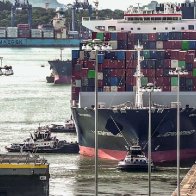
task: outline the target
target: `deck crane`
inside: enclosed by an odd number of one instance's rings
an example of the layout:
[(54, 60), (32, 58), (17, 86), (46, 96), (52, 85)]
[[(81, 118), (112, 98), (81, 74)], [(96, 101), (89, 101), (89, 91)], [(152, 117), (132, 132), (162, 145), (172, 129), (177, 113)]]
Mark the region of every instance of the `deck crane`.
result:
[(79, 11), (80, 9), (84, 10), (88, 10), (89, 18), (92, 14), (92, 5), (89, 4), (88, 0), (82, 0), (84, 1), (78, 0), (74, 0), (76, 1), (72, 4), (71, 5), (69, 4), (72, 10), (72, 26), (71, 30), (74, 31), (75, 31), (75, 15), (76, 11)]
[(15, 25), (16, 11), (19, 10), (26, 10), (28, 14), (28, 23), (31, 28), (32, 24), (32, 6), (33, 5), (29, 4), (28, 0), (15, 0), (15, 4), (14, 2), (11, 8), (11, 26), (14, 27)]

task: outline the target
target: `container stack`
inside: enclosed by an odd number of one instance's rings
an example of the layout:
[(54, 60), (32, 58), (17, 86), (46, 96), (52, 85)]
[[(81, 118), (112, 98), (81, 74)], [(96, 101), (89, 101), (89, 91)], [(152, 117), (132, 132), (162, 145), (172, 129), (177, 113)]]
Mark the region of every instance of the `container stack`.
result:
[[(174, 71), (178, 66), (188, 71), (188, 75), (180, 76), (180, 91), (196, 91), (196, 62), (195, 58), (196, 52), (196, 31), (190, 31), (188, 32), (177, 32), (145, 34), (135, 34), (128, 32), (92, 32), (92, 39), (100, 39), (105, 44), (110, 44), (114, 48), (110, 51), (98, 51), (98, 90), (104, 92), (134, 91), (136, 84), (135, 76), (133, 76), (136, 71), (137, 63), (137, 53), (134, 49), (134, 46), (138, 44), (138, 39), (144, 50), (140, 52), (144, 59), (141, 63), (141, 68), (144, 76), (141, 82), (143, 87), (150, 82), (162, 88), (163, 91), (177, 91), (177, 87), (178, 81), (177, 76), (173, 76), (169, 75), (169, 71)], [(78, 101), (79, 97), (79, 92), (90, 92), (94, 91), (95, 83), (95, 57), (96, 59), (95, 51), (83, 51), (80, 46), (80, 50), (73, 50), (72, 53), (72, 100)]]
[(0, 27), (0, 38), (6, 38), (6, 28), (4, 27)]
[(31, 29), (31, 38), (42, 38), (42, 31), (39, 29)]
[(30, 28), (29, 24), (19, 24), (17, 25), (18, 29), (18, 37), (21, 38), (30, 38), (31, 34), (30, 35), (31, 30), (30, 32)]
[(7, 37), (10, 38), (17, 38), (18, 36), (18, 27), (7, 27)]

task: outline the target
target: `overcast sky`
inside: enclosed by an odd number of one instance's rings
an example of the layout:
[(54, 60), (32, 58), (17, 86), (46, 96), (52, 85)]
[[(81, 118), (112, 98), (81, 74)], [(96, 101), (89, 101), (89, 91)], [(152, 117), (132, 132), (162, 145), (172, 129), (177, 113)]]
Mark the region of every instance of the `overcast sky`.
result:
[[(136, 5), (137, 3), (141, 3), (146, 4), (151, 2), (151, 0), (141, 0), (143, 1), (139, 0), (99, 0), (99, 9), (109, 9), (113, 10), (115, 9), (126, 10), (129, 6), (133, 4)], [(67, 4), (72, 3), (75, 1), (73, 0), (56, 0), (60, 3)], [(185, 2), (182, 0), (172, 0), (170, 2)], [(159, 2), (168, 2), (170, 1), (168, 0), (156, 0)], [(89, 0), (89, 3), (93, 5), (94, 7), (93, 0)], [(84, 0), (80, 0), (82, 1)]]

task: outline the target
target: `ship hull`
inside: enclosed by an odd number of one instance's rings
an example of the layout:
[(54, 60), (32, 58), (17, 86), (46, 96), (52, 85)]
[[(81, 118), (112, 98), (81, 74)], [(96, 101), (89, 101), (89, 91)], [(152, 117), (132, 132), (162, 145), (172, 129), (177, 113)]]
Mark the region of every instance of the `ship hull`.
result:
[(48, 61), (48, 62), (50, 65), (50, 69), (51, 69), (54, 76), (54, 84), (71, 84), (71, 82), (72, 66), (71, 61), (68, 60), (64, 61), (58, 60), (54, 60), (52, 61)]
[[(99, 109), (98, 114), (98, 157), (103, 158), (117, 160), (122, 160), (126, 155), (126, 146), (131, 145), (139, 141), (147, 156), (148, 146), (148, 109), (142, 109), (138, 110), (134, 109), (130, 109), (123, 111), (118, 110), (114, 111), (111, 109)], [(176, 162), (176, 108), (169, 108), (171, 109), (157, 110), (157, 109), (152, 112), (152, 158), (154, 163), (159, 164), (167, 164)], [(93, 109), (76, 108), (72, 108), (73, 117), (75, 121), (80, 149), (80, 154), (90, 156), (94, 156), (95, 151), (94, 146), (95, 135), (94, 122), (95, 122)], [(180, 111), (181, 149), (181, 162), (188, 162), (195, 161), (196, 157), (196, 127), (195, 110), (192, 108), (187, 108)], [(111, 117), (123, 130), (118, 134), (110, 132), (114, 128), (112, 124), (107, 125)]]

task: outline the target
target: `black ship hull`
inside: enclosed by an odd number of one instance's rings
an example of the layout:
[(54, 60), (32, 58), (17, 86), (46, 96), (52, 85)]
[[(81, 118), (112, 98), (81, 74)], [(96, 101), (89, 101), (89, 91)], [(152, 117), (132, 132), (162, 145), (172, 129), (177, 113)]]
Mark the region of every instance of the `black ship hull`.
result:
[[(104, 109), (98, 109), (98, 156), (102, 158), (118, 160), (122, 160), (126, 155), (126, 146), (136, 144), (139, 140), (139, 143), (147, 155), (148, 145), (148, 108), (144, 109), (132, 109), (120, 110)], [(176, 137), (176, 108), (172, 108), (168, 109), (152, 109), (152, 127), (151, 131), (152, 137), (152, 158), (154, 163), (161, 164), (176, 163), (176, 150), (177, 146)], [(75, 121), (80, 149), (80, 154), (90, 156), (94, 156), (95, 150), (95, 136), (95, 125), (94, 110), (89, 108), (76, 108), (72, 107), (72, 114)], [(180, 124), (181, 146), (181, 162), (190, 162), (196, 160), (196, 109), (192, 108), (186, 108), (180, 110)]]
[(50, 69), (51, 69), (54, 76), (54, 84), (71, 84), (72, 65), (72, 62), (69, 60), (63, 61), (65, 60), (55, 60), (51, 61), (48, 61), (48, 62), (50, 65)]

